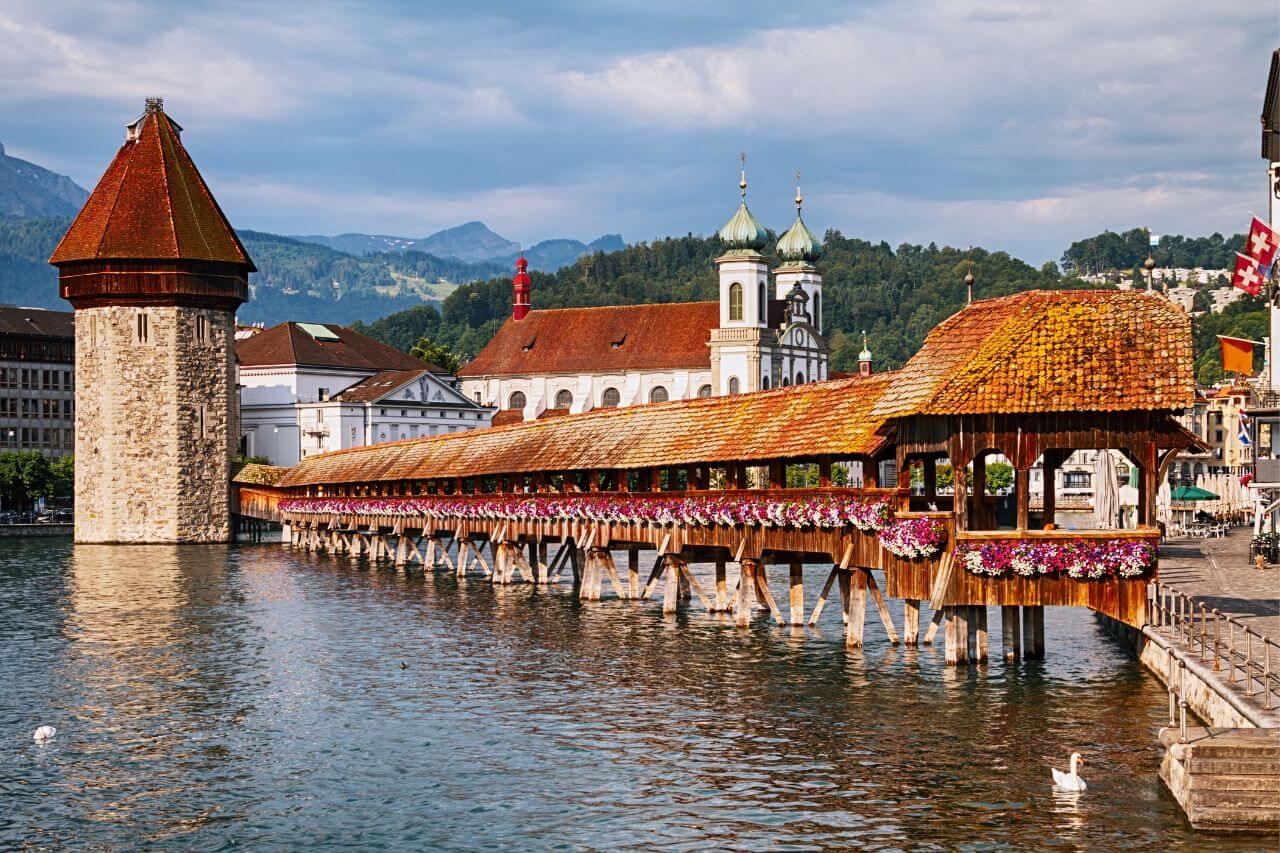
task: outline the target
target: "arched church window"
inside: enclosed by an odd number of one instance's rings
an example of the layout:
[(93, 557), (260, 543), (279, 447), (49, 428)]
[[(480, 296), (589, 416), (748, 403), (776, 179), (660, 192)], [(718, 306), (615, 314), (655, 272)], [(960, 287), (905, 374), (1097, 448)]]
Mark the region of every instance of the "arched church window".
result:
[(573, 401), (573, 397), (572, 392), (567, 389), (563, 389), (557, 392), (555, 399), (555, 408), (562, 409), (567, 409), (572, 407)]
[(770, 377), (765, 373), (762, 377), (762, 389), (767, 390), (770, 388)]
[(813, 298), (813, 325), (820, 330), (822, 317), (821, 308), (821, 293), (815, 291)]
[(730, 285), (729, 290), (729, 319), (732, 321), (741, 321), (743, 318), (743, 286), (739, 283), (735, 282)]
[(712, 396), (712, 386), (709, 384), (704, 384), (698, 389), (697, 396), (700, 398), (708, 398)]
[(605, 408), (614, 408), (619, 406), (620, 402), (620, 392), (615, 388), (609, 387), (603, 392), (601, 398), (601, 406)]
[(758, 288), (757, 321), (760, 325), (764, 325), (767, 321), (767, 312), (766, 289), (765, 283), (761, 281)]
[(507, 408), (514, 410), (521, 410), (526, 407), (527, 400), (526, 395), (520, 391), (515, 391), (510, 395)]
[(668, 401), (669, 397), (668, 393), (665, 387), (661, 386), (656, 386), (649, 392), (649, 402), (654, 403), (664, 402)]
[(732, 395), (738, 394), (740, 391), (740, 380), (736, 377), (731, 377), (728, 384), (728, 393)]
[(782, 387), (789, 387), (790, 383), (790, 381), (788, 377), (783, 377), (782, 382)]
[(797, 372), (795, 382), (796, 385), (804, 384), (805, 378), (803, 372)]

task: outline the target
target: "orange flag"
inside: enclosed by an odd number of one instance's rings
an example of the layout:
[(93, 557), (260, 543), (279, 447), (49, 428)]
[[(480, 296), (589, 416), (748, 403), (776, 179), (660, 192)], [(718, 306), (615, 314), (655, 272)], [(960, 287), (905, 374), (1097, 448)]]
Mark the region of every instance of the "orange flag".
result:
[(1224, 371), (1252, 375), (1253, 369), (1253, 348), (1257, 342), (1249, 340), (1222, 336), (1218, 336), (1221, 346)]

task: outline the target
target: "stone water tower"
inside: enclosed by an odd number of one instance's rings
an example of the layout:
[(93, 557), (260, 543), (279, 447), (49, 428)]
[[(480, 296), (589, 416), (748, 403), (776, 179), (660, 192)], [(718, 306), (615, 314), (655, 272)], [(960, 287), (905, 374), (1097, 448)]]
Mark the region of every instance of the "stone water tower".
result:
[(76, 369), (75, 532), (76, 542), (219, 542), (230, 538), (229, 473), (238, 438), (233, 315), (248, 294), (248, 274), (256, 269), (180, 141), (181, 127), (165, 114), (160, 98), (147, 99), (144, 115), (127, 127), (126, 140), (49, 261), (59, 269), (61, 294), (75, 309)]

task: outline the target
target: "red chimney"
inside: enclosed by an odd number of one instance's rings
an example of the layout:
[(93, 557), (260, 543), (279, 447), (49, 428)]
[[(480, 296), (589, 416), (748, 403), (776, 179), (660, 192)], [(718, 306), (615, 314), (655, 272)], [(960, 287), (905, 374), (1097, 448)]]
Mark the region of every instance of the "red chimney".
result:
[(530, 312), (530, 305), (531, 278), (527, 271), (528, 263), (522, 254), (517, 261), (517, 272), (513, 278), (513, 309), (512, 316), (514, 320), (521, 320)]

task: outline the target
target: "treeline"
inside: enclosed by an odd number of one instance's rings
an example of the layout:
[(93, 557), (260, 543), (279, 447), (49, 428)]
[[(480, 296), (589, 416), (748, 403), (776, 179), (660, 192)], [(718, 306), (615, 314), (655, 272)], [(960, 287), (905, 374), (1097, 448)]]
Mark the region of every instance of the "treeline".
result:
[[(898, 367), (917, 351), (929, 330), (964, 305), (966, 294), (963, 279), (970, 260), (974, 265), (976, 298), (994, 297), (1037, 288), (1083, 287), (1078, 279), (1063, 279), (1052, 262), (1037, 269), (1005, 253), (905, 244), (897, 247), (850, 238), (833, 229), (825, 236), (824, 318), (835, 370), (853, 371), (861, 344), (861, 331), (866, 330), (878, 368)], [(689, 235), (633, 245), (619, 252), (586, 256), (555, 274), (533, 273), (533, 307), (545, 308), (707, 300), (717, 299), (717, 277), (713, 260), (722, 251), (717, 240)], [(425, 305), (356, 328), (399, 348), (408, 350), (425, 334), (466, 360), (475, 356), (511, 312), (511, 279), (506, 275), (463, 286), (445, 299), (441, 310)]]
[[(1081, 275), (1098, 273), (1108, 270), (1131, 270), (1142, 265), (1151, 250), (1149, 229), (1137, 228), (1120, 233), (1109, 231), (1074, 242), (1063, 254), (1061, 262), (1063, 271)], [(1237, 234), (1228, 238), (1217, 232), (1206, 237), (1186, 237), (1179, 235), (1163, 235), (1153, 253), (1157, 266), (1177, 268), (1231, 269), (1234, 265), (1235, 253), (1243, 251), (1245, 234)]]

